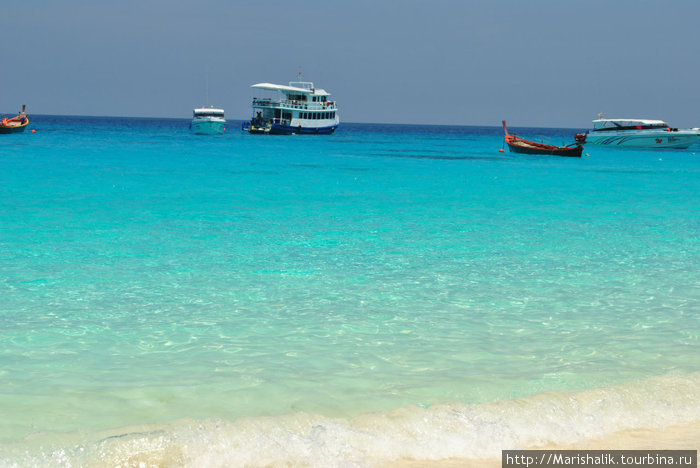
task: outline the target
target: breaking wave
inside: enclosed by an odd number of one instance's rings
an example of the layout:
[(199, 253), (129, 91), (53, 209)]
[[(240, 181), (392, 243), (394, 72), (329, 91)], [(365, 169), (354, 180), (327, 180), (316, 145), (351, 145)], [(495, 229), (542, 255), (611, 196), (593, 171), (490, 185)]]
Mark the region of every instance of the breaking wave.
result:
[(373, 466), (400, 460), (441, 460), (449, 458), (500, 458), (501, 450), (534, 447), (551, 444), (566, 445), (603, 438), (616, 432), (631, 429), (658, 429), (700, 421), (700, 374), (669, 375), (613, 387), (593, 389), (577, 393), (548, 392), (517, 399), (480, 404), (445, 404), (426, 408), (413, 406), (346, 419), (302, 413), (271, 417), (242, 418), (237, 420), (182, 420), (160, 426), (126, 428), (90, 441), (84, 435), (80, 443), (69, 443), (63, 434), (63, 445), (54, 437), (50, 446), (32, 449), (25, 447), (5, 448), (0, 463), (2, 467), (39, 466), (145, 466), (193, 467), (322, 466)]

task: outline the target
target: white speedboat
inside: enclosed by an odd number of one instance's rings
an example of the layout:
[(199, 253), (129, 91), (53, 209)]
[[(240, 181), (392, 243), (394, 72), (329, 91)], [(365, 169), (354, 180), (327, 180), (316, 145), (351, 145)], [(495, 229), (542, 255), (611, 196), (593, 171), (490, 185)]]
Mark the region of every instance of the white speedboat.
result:
[(224, 110), (212, 107), (208, 108), (204, 108), (194, 109), (193, 114), (193, 118), (190, 125), (191, 130), (196, 134), (209, 135), (221, 134), (224, 133), (226, 121), (224, 117)]
[(281, 99), (261, 98), (254, 98), (252, 104), (254, 115), (250, 121), (243, 124), (242, 129), (251, 133), (268, 134), (329, 134), (334, 132), (340, 122), (336, 103), (329, 99), (330, 94), (322, 89), (315, 89), (313, 82), (290, 82), (288, 86), (268, 83), (260, 83), (252, 85), (253, 88), (271, 91), (279, 91), (282, 95)]
[(593, 130), (589, 131), (586, 138), (586, 144), (593, 145), (603, 145), (636, 148), (650, 148), (685, 149), (700, 140), (700, 128), (684, 129), (672, 128), (665, 121), (657, 120), (633, 119), (609, 119), (601, 118), (593, 121)]

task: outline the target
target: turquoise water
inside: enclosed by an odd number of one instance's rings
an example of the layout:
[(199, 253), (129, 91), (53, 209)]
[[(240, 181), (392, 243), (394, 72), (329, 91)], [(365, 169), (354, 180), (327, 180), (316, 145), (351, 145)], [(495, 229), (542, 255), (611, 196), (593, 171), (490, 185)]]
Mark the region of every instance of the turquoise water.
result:
[[(323, 466), (354, 462), (357, 467), (400, 458), (500, 457), (500, 450), (547, 442), (567, 443), (632, 428), (654, 428), (700, 420), (700, 215), (700, 146), (684, 151), (630, 151), (586, 146), (583, 159), (502, 154), (502, 129), (494, 127), (427, 127), (345, 124), (332, 136), (255, 136), (241, 133), (235, 122), (223, 137), (191, 136), (185, 120), (36, 117), (31, 120), (37, 132), (0, 137), (0, 425), (0, 466), (119, 465), (137, 461), (169, 466), (252, 466), (282, 463)], [(542, 135), (556, 144), (570, 141), (576, 130), (514, 129), (524, 136)]]

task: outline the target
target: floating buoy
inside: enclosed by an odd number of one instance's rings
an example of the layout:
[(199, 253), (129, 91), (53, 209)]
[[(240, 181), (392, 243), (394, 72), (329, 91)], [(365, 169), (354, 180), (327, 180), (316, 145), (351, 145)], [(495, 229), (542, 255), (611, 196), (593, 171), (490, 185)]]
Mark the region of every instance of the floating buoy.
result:
[(36, 133), (36, 131), (37, 130), (33, 129), (32, 128), (31, 133)]
[(503, 148), (502, 148), (498, 150), (500, 151), (499, 152), (503, 153), (504, 152), (505, 152)]

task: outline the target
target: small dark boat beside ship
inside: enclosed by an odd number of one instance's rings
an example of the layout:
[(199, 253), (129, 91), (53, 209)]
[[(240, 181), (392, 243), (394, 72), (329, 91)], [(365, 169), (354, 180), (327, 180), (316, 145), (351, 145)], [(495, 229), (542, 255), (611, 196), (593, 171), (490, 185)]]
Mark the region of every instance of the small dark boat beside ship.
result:
[(3, 118), (0, 122), (0, 134), (4, 134), (15, 133), (23, 132), (28, 124), (29, 120), (25, 112), (26, 110), (26, 105), (23, 105), (21, 110), (16, 117), (8, 118)]
[(511, 152), (525, 154), (540, 154), (561, 156), (574, 157), (581, 157), (581, 156), (586, 138), (586, 134), (575, 134), (575, 143), (564, 146), (555, 146), (526, 140), (516, 136), (516, 134), (510, 135), (507, 129), (505, 120), (502, 121), (505, 134), (505, 142), (508, 146)]

